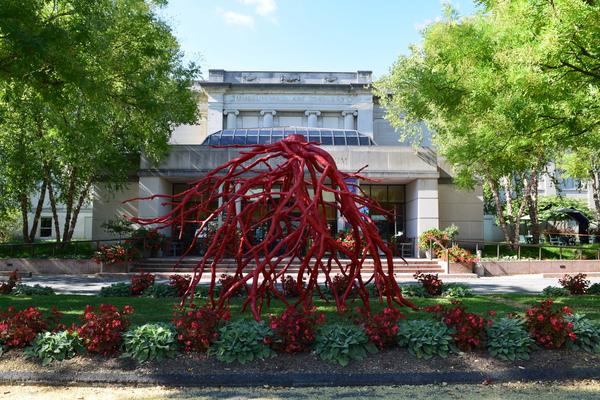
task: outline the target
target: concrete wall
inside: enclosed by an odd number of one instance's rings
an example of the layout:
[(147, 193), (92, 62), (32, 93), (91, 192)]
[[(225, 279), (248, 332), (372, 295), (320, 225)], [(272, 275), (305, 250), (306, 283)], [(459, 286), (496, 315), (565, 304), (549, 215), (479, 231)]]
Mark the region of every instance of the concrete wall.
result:
[(482, 261), (478, 263), (483, 269), (486, 276), (496, 276), (509, 275), (530, 274), (559, 273), (594, 272), (600, 272), (600, 261), (596, 260), (529, 260), (507, 261), (499, 260), (497, 261)]
[(129, 183), (123, 190), (115, 193), (109, 193), (103, 185), (98, 185), (94, 188), (93, 207), (93, 222), (92, 239), (97, 240), (112, 239), (113, 237), (103, 229), (102, 224), (110, 220), (116, 220), (124, 217), (137, 216), (138, 212), (138, 201), (129, 202), (124, 204), (123, 202), (132, 198), (138, 197), (139, 193), (139, 186), (137, 181)]
[[(156, 176), (144, 176), (139, 179), (139, 198), (152, 196), (156, 194), (165, 194), (170, 195), (172, 192), (172, 183), (162, 177)], [(140, 218), (153, 218), (164, 215), (171, 209), (169, 205), (163, 205), (165, 198), (156, 198), (151, 200), (140, 200), (138, 203), (138, 214)], [(170, 228), (165, 228), (160, 230), (163, 235), (170, 236), (171, 231)]]
[[(428, 229), (439, 227), (439, 214), (438, 179), (417, 179), (406, 185), (406, 236), (410, 238), (417, 238), (419, 234)], [(418, 252), (418, 248), (415, 248), (415, 252)], [(417, 240), (414, 245), (417, 246)]]
[(484, 237), (483, 212), (483, 195), (482, 188), (479, 187), (472, 191), (468, 190), (461, 190), (451, 183), (438, 184), (439, 198), (439, 227), (443, 229), (453, 224), (459, 227), (459, 231), (458, 240), (473, 240), (482, 241)]
[(169, 142), (171, 144), (201, 144), (207, 135), (207, 125), (208, 103), (208, 95), (203, 91), (198, 92), (198, 102), (199, 120), (196, 125), (181, 125), (176, 127), (173, 132)]
[(0, 271), (12, 271), (17, 268), (21, 273), (26, 272), (30, 272), (33, 274), (94, 274), (100, 272), (100, 265), (92, 260), (55, 259), (36, 259), (15, 258), (11, 259), (0, 259)]

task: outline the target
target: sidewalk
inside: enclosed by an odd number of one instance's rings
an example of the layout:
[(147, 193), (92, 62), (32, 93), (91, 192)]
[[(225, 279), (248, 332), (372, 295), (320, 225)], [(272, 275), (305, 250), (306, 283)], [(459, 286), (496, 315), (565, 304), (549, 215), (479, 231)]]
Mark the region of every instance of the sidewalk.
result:
[[(508, 293), (539, 293), (547, 286), (558, 286), (558, 278), (545, 278), (540, 274), (534, 275), (521, 275), (490, 277), (485, 277), (474, 279), (445, 279), (444, 282), (458, 282), (470, 286), (475, 294)], [(72, 275), (41, 275), (30, 278), (23, 278), (22, 283), (30, 285), (38, 284), (52, 287), (58, 294), (70, 294), (93, 295), (98, 293), (101, 287), (120, 282), (130, 282), (130, 277), (125, 275), (121, 276)], [(400, 284), (416, 283), (416, 280), (399, 280)], [(157, 277), (157, 282), (163, 283), (168, 281), (166, 277)], [(600, 277), (588, 278), (592, 283), (600, 282)]]

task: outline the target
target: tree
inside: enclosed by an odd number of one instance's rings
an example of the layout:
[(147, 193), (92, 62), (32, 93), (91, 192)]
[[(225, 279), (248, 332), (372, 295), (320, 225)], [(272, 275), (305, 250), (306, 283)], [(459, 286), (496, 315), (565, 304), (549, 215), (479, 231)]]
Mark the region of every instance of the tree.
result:
[[(4, 117), (1, 121), (0, 147), (15, 155), (9, 162), (14, 170), (32, 160), (25, 177), (11, 179), (10, 186), (21, 203), (24, 225), (27, 230), (27, 214), (31, 208), (29, 197), (36, 188), (40, 188), (40, 199), (47, 194), (53, 211), (57, 240), (67, 242), (72, 238), (79, 212), (89, 197), (94, 184), (100, 182), (115, 190), (123, 186), (136, 171), (141, 154), (153, 161), (158, 161), (168, 149), (167, 143), (174, 126), (197, 121), (197, 103), (191, 88), (198, 71), (195, 65), (184, 66), (178, 45), (168, 26), (156, 16), (155, 5), (140, 0), (98, 1), (69, 0), (55, 1), (29, 0), (24, 2), (8, 2), (5, 15), (21, 15), (20, 6), (27, 12), (21, 17), (0, 19), (0, 92), (4, 100), (0, 111)], [(65, 225), (61, 228), (58, 224), (58, 203), (65, 207)], [(25, 240), (32, 241), (34, 235), (24, 235)]]

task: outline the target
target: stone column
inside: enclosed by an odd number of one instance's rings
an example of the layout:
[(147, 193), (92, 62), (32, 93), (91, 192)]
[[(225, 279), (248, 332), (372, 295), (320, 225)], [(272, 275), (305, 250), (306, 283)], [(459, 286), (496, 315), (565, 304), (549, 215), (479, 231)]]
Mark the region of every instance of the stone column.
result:
[[(139, 179), (139, 197), (148, 197), (157, 194), (163, 194), (172, 195), (172, 183), (159, 176), (141, 176)], [(138, 212), (140, 218), (155, 218), (166, 214), (171, 210), (171, 206), (162, 204), (166, 200), (163, 198), (155, 198), (151, 200), (140, 200), (138, 203)], [(171, 235), (171, 231), (170, 226), (159, 231), (164, 235), (169, 236)]]
[(229, 109), (231, 110), (224, 110), (223, 114), (227, 116), (227, 122), (226, 129), (236, 129), (237, 127), (237, 116), (240, 112), (237, 110), (233, 110)]
[(342, 112), (342, 115), (344, 119), (344, 129), (349, 130), (354, 130), (355, 128), (354, 117), (358, 115), (358, 112), (355, 110), (348, 110)]
[(262, 127), (269, 128), (273, 127), (273, 118), (276, 114), (276, 110), (263, 110), (259, 112), (261, 113), (259, 114), (263, 116), (263, 123)]
[(308, 118), (308, 122), (307, 126), (310, 127), (315, 127), (315, 129), (318, 125), (317, 120), (318, 122), (318, 115), (319, 117), (321, 113), (320, 111), (312, 110), (308, 110), (304, 112), (306, 113), (305, 114)]
[(417, 179), (406, 185), (406, 235), (411, 238), (415, 238), (415, 254), (419, 255), (418, 244), (418, 236), (424, 231), (431, 228), (439, 228), (439, 207), (438, 182), (436, 178), (431, 179)]

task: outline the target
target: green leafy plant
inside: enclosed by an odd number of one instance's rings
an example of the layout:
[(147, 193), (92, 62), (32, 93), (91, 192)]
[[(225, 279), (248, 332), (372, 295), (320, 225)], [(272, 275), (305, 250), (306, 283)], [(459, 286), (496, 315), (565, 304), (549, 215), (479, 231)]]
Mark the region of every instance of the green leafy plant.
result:
[(273, 356), (275, 353), (270, 347), (273, 334), (271, 330), (265, 323), (252, 320), (241, 319), (226, 325), (219, 330), (219, 337), (209, 349), (209, 355), (213, 355), (220, 361), (228, 363), (237, 361), (243, 364), (256, 359), (262, 359)]
[(112, 284), (108, 286), (102, 287), (99, 294), (102, 297), (127, 297), (131, 296), (131, 285), (123, 282)]
[(412, 284), (408, 284), (406, 285), (401, 285), (400, 287), (402, 291), (402, 294), (409, 297), (427, 297), (427, 293), (425, 289), (422, 285)]
[(430, 359), (435, 356), (446, 358), (450, 352), (456, 351), (453, 336), (454, 330), (448, 327), (443, 323), (438, 321), (424, 320), (412, 320), (400, 322), (397, 335), (398, 343), (401, 347), (407, 347), (409, 352), (418, 358)]
[(154, 284), (149, 287), (142, 292), (141, 296), (146, 297), (158, 298), (171, 297), (178, 297), (177, 288), (168, 284)]
[(593, 283), (587, 290), (587, 294), (592, 295), (600, 295), (600, 283)]
[(363, 360), (368, 354), (377, 352), (377, 347), (369, 339), (363, 329), (358, 326), (350, 325), (330, 325), (319, 330), (316, 340), (315, 353), (323, 360), (345, 366), (352, 360)]
[(176, 333), (174, 329), (171, 325), (162, 323), (149, 323), (137, 327), (126, 332), (123, 335), (124, 352), (122, 357), (128, 357), (133, 359), (140, 363), (153, 360), (160, 360), (166, 358), (171, 358), (175, 356), (177, 348)]
[(507, 361), (524, 360), (529, 359), (530, 351), (535, 342), (529, 335), (523, 321), (518, 318), (502, 318), (495, 321), (492, 326), (487, 327), (487, 348), (490, 355)]
[(566, 297), (570, 295), (570, 293), (567, 289), (560, 287), (551, 286), (547, 286), (542, 290), (542, 294), (547, 297), (553, 298), (560, 297)]
[(576, 337), (574, 341), (567, 341), (567, 347), (573, 348), (592, 353), (600, 353), (600, 324), (594, 322), (586, 318), (584, 314), (574, 314), (564, 317), (567, 322), (572, 324), (572, 330)]
[(31, 347), (26, 348), (24, 354), (29, 358), (36, 358), (42, 361), (43, 366), (55, 361), (60, 361), (74, 357), (79, 351), (83, 350), (82, 343), (76, 331), (71, 331), (65, 330), (57, 332), (44, 332), (37, 335)]
[(16, 285), (11, 294), (15, 295), (28, 296), (52, 295), (56, 294), (53, 288), (48, 286), (42, 286), (38, 284), (32, 285), (34, 286), (23, 284)]
[(456, 298), (471, 297), (473, 296), (471, 289), (466, 285), (458, 283), (446, 283), (448, 284), (443, 284), (442, 295), (446, 297)]

